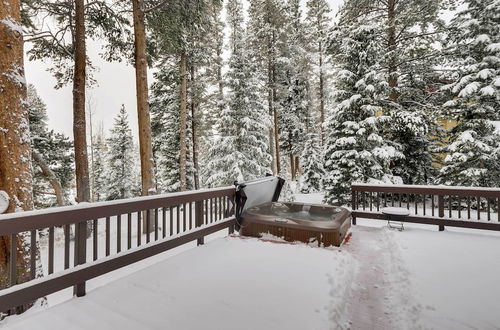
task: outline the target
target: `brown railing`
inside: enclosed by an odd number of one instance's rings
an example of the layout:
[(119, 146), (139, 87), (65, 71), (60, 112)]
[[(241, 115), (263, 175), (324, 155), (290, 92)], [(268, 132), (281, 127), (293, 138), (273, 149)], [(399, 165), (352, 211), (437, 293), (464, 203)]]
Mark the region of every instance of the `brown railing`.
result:
[[(197, 240), (198, 245), (203, 244), (205, 236), (224, 229), (234, 232), (234, 206), (235, 187), (222, 188), (152, 196), (50, 209), (42, 211), (31, 211), (4, 215), (0, 215), (0, 236), (10, 236), (9, 272), (8, 279), (9, 287), (0, 291), (0, 312), (16, 313), (22, 311), (22, 306), (47, 295), (72, 286), (77, 297), (85, 295), (85, 281), (192, 241)], [(29, 254), (30, 281), (19, 284), (16, 266), (18, 255), (18, 239), (23, 239)], [(42, 266), (46, 271), (46, 276), (38, 277), (36, 264), (45, 261)], [(61, 238), (61, 243), (55, 246), (56, 238)]]
[(500, 188), (492, 188), (460, 187), (438, 186), (398, 185), (386, 185), (352, 184), (352, 190), (353, 224), (356, 224), (356, 218), (378, 219), (385, 220), (385, 216), (381, 212), (382, 207), (404, 207), (410, 210), (410, 215), (403, 221), (408, 222), (438, 225), (441, 231), (446, 226), (460, 227), (500, 231)]

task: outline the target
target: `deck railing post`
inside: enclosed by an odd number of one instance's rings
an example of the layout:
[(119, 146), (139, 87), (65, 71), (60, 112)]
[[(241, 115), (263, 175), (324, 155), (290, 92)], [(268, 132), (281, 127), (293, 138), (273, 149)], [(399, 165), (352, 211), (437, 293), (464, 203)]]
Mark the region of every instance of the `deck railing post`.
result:
[[(439, 195), (438, 198), (438, 216), (441, 218), (445, 217), (444, 216), (444, 204), (445, 206), (444, 197), (443, 195)], [(439, 231), (444, 231), (444, 225), (439, 225)]]
[[(195, 204), (195, 225), (197, 228), (203, 225), (204, 221), (203, 212), (203, 201), (196, 201)], [(204, 237), (201, 237), (197, 239), (197, 245), (203, 245), (204, 243)]]
[[(356, 205), (356, 192), (352, 187), (352, 192), (351, 201), (352, 209), (353, 213), (355, 211), (357, 206)], [(352, 225), (356, 225), (356, 218), (353, 214), (352, 219)]]
[[(86, 251), (87, 229), (87, 222), (83, 221), (75, 225), (75, 259), (74, 264), (75, 266), (80, 265), (86, 263)], [(86, 292), (86, 282), (75, 284), (74, 289), (74, 294), (78, 297), (85, 296)]]

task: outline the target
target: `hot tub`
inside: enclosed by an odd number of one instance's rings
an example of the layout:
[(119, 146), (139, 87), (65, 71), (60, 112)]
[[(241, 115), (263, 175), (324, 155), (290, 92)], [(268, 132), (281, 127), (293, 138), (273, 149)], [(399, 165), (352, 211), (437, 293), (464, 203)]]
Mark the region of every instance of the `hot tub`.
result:
[(240, 235), (260, 237), (264, 234), (268, 233), (291, 242), (296, 241), (301, 241), (307, 243), (315, 242), (320, 246), (340, 246), (351, 224), (351, 219), (350, 212), (344, 208), (322, 205), (317, 205), (289, 202), (270, 202), (248, 208), (240, 217)]
[[(301, 241), (307, 243), (315, 242), (320, 246), (340, 246), (351, 224), (351, 212), (344, 208), (326, 205), (307, 204), (292, 202), (277, 202), (278, 193), (271, 191), (273, 197), (263, 203), (265, 191), (262, 184), (258, 188), (256, 182), (252, 182), (252, 188), (246, 189), (247, 185), (241, 186), (243, 190), (247, 190), (244, 194), (251, 202), (242, 207), (238, 217), (240, 235), (259, 237), (267, 233), (284, 239), (288, 241)], [(266, 187), (269, 187), (269, 180)]]

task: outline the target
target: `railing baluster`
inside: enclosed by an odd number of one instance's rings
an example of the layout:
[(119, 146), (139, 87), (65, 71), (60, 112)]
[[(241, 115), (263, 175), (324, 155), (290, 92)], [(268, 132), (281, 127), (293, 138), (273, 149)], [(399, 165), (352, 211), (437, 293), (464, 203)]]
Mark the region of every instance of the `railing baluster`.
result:
[(145, 218), (146, 224), (146, 243), (148, 243), (150, 242), (151, 226), (151, 214), (149, 209), (147, 210), (146, 211), (146, 220)]
[(10, 237), (10, 260), (9, 271), (10, 269), (9, 276), (9, 282), (10, 286), (13, 286), (17, 284), (17, 234), (11, 234)]
[[(438, 216), (441, 218), (443, 218), (445, 214), (444, 207), (445, 206), (444, 197), (443, 195), (439, 195), (438, 198)], [(439, 225), (439, 231), (444, 231), (444, 225)]]
[(415, 215), (419, 214), (418, 213), (418, 196), (420, 195), (415, 194), (414, 196), (415, 200), (414, 203)]
[(497, 200), (497, 221), (500, 222), (500, 196)]
[(142, 229), (141, 222), (141, 216), (142, 212), (140, 211), (138, 211), (137, 214), (137, 246), (140, 246), (141, 244)]
[(217, 221), (218, 219), (218, 198), (215, 198), (214, 205), (215, 203), (215, 208), (214, 221)]
[(154, 219), (155, 235), (155, 240), (158, 240), (159, 236), (158, 219), (158, 208), (155, 208), (154, 213)]
[(105, 255), (108, 256), (110, 255), (110, 217), (106, 217), (105, 224)]
[[(357, 192), (358, 191), (352, 190), (351, 197), (351, 206), (353, 211), (357, 210)], [(355, 225), (356, 225), (356, 216), (352, 215), (352, 224)]]
[(387, 194), (388, 193), (384, 192), (384, 207), (387, 207)]
[(164, 206), (162, 209), (162, 237), (165, 238), (166, 236), (166, 209)]
[(70, 225), (65, 225), (64, 228), (64, 269), (68, 269), (70, 265)]
[[(195, 204), (195, 227), (199, 227), (203, 225), (204, 223), (204, 214), (203, 216), (204, 210), (204, 201), (196, 201)], [(201, 237), (197, 239), (197, 245), (201, 245), (204, 244), (204, 237)]]
[(184, 203), (182, 207), (183, 207), (183, 232), (186, 231), (186, 225), (187, 221), (185, 220), (187, 220), (186, 215), (186, 203)]
[(173, 234), (173, 208), (171, 205), (169, 208), (169, 231), (171, 237)]
[(490, 199), (488, 198), (487, 198), (487, 220), (490, 221), (491, 221), (491, 216), (490, 205), (491, 207), (490, 203)]
[(381, 193), (377, 192), (377, 205), (376, 203), (377, 207), (377, 211), (381, 210), (380, 209), (380, 194)]
[(189, 228), (191, 231), (192, 227), (192, 221), (193, 217), (192, 210), (192, 202), (189, 202)]
[(467, 197), (467, 207), (468, 215), (468, 219), (471, 219), (471, 201), (470, 197)]
[(480, 214), (481, 204), (481, 200), (479, 196), (477, 198), (477, 220), (480, 220)]
[(426, 213), (426, 195), (424, 194), (422, 195), (423, 209), (423, 214), (425, 217)]
[(362, 202), (363, 210), (367, 209), (366, 208), (366, 193), (364, 190), (362, 193)]
[(213, 223), (213, 198), (210, 198), (210, 223)]
[(373, 210), (372, 203), (372, 192), (369, 192), (369, 208), (371, 212)]
[(54, 271), (54, 227), (52, 226), (53, 227), (49, 227), (49, 233), (48, 252), (48, 274), (52, 274)]
[(407, 208), (409, 211), (410, 207), (410, 194), (403, 194), (403, 199), (405, 195), (407, 199)]
[(391, 206), (394, 206), (394, 193), (392, 193), (390, 194), (391, 198)]
[(127, 215), (127, 249), (131, 249), (131, 241), (132, 223), (132, 215), (133, 214), (129, 213)]
[(117, 253), (120, 253), (121, 251), (121, 215), (117, 215), (117, 249)]
[(30, 278), (31, 280), (35, 279), (36, 275), (36, 260), (37, 242), (36, 238), (37, 234), (37, 230), (32, 230), (30, 233)]
[(93, 222), (93, 234), (92, 232), (93, 240), (93, 259), (94, 261), (98, 259), (98, 219), (94, 219)]
[(208, 200), (204, 200), (203, 205), (204, 203), (204, 223), (207, 224), (208, 224), (209, 220), (209, 209), (208, 202), (209, 202)]
[(452, 196), (448, 196), (448, 202), (449, 214), (449, 218), (452, 218)]
[(458, 200), (458, 216), (461, 220), (461, 196), (457, 196)]
[(432, 213), (431, 211), (433, 218), (435, 215), (435, 196), (433, 195), (431, 195), (431, 207)]
[(179, 234), (180, 230), (180, 205), (177, 205), (176, 208), (176, 233)]

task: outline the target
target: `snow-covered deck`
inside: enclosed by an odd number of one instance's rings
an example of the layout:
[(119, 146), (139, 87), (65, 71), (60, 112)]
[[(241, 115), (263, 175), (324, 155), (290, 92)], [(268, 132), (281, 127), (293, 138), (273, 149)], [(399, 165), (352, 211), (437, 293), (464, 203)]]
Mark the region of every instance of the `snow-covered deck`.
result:
[(191, 249), (88, 292), (87, 296), (73, 299), (49, 308), (42, 308), (8, 319), (4, 326), (9, 329), (266, 329), (414, 329), (421, 327), (439, 329), (498, 329), (500, 318), (496, 307), (500, 293), (500, 236), (488, 232), (436, 231), (434, 227), (412, 225), (402, 232), (389, 230), (380, 222), (360, 220), (360, 224), (352, 229), (352, 237), (348, 244), (340, 248), (322, 249), (299, 244), (280, 244), (233, 237), (216, 239), (201, 247)]

